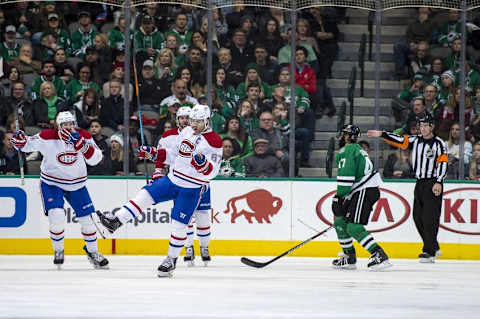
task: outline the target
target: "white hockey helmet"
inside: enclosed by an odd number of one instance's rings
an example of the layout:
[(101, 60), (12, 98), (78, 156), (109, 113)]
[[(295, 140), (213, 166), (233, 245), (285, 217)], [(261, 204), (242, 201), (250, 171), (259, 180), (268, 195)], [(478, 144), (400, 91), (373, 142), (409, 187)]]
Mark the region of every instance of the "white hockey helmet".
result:
[(191, 112), (192, 108), (187, 106), (183, 106), (179, 108), (176, 114), (176, 116), (177, 118), (181, 116), (186, 116), (190, 117)]
[(198, 104), (191, 109), (190, 120), (195, 121), (203, 120), (205, 124), (205, 129), (209, 128), (211, 114), (210, 109), (208, 105)]
[(63, 123), (73, 122), (75, 127), (76, 125), (76, 119), (74, 115), (69, 111), (62, 111), (57, 114), (56, 122), (58, 127), (60, 128)]

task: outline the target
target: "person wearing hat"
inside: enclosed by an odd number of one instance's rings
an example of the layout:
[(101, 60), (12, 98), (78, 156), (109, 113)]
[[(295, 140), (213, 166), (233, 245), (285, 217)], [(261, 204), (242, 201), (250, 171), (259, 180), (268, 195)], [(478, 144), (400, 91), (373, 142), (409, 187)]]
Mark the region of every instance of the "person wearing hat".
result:
[(453, 71), (449, 70), (446, 71), (441, 74), (441, 87), (438, 93), (438, 101), (444, 105), (447, 104), (448, 100), (450, 96), (454, 96), (455, 82), (456, 80)]
[(283, 171), (282, 165), (279, 159), (269, 153), (268, 154), (269, 145), (269, 141), (264, 138), (259, 137), (254, 140), (254, 154), (251, 155), (244, 159), (245, 175), (247, 177), (281, 177), (285, 176), (284, 169)]
[(5, 29), (4, 37), (4, 41), (0, 43), (0, 51), (2, 56), (4, 60), (8, 62), (12, 60), (14, 58), (18, 57), (20, 52), (20, 46), (16, 41), (16, 27), (13, 25), (8, 25)]
[[(141, 74), (139, 74), (139, 82), (138, 84), (139, 88), (140, 102), (145, 108), (145, 110), (159, 112), (159, 108), (163, 101), (170, 93), (168, 81), (166, 78), (160, 79), (155, 79), (154, 61), (150, 59), (146, 59), (143, 63), (141, 70)], [(159, 114), (162, 114), (161, 110)]]
[(86, 11), (81, 11), (78, 15), (79, 28), (72, 34), (72, 47), (73, 51), (72, 55), (78, 57), (82, 57), (86, 54), (86, 49), (91, 46), (94, 45), (95, 37), (98, 33), (95, 29), (93, 25), (91, 20), (90, 13)]
[(140, 56), (138, 60), (142, 61), (148, 58), (155, 57), (161, 50), (165, 40), (164, 36), (155, 26), (151, 17), (145, 14), (142, 19), (142, 23), (139, 29), (135, 32), (134, 39), (136, 42), (136, 48), (139, 52)]
[[(122, 133), (117, 133), (110, 136), (110, 154), (105, 154), (110, 158), (111, 166), (110, 175), (124, 175), (123, 166), (123, 148), (124, 142)], [(132, 165), (131, 166), (132, 169)]]
[(44, 37), (49, 34), (54, 34), (56, 38), (56, 47), (51, 49), (55, 50), (57, 48), (64, 48), (67, 55), (70, 56), (72, 52), (72, 44), (70, 36), (67, 30), (61, 28), (60, 20), (60, 16), (57, 12), (53, 12), (48, 15), (48, 27), (42, 35), (40, 41), (42, 42)]
[[(123, 86), (124, 78), (124, 63), (122, 62), (117, 62), (113, 64), (111, 68), (110, 81), (104, 83), (102, 89), (104, 98), (108, 98), (110, 95), (110, 84), (112, 80), (116, 80), (123, 84), (121, 84), (121, 89), (120, 93), (121, 97), (124, 97), (124, 84)], [(129, 99), (130, 103), (132, 101), (133, 93), (133, 86), (130, 82), (129, 85)]]

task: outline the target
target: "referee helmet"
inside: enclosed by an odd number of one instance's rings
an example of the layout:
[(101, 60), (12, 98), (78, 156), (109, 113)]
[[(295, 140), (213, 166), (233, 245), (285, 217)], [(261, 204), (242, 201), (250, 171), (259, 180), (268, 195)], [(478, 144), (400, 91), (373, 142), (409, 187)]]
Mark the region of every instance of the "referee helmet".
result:
[(434, 123), (434, 119), (432, 115), (428, 112), (427, 111), (423, 117), (417, 117), (417, 124), (424, 123), (428, 123), (429, 125), (433, 125)]

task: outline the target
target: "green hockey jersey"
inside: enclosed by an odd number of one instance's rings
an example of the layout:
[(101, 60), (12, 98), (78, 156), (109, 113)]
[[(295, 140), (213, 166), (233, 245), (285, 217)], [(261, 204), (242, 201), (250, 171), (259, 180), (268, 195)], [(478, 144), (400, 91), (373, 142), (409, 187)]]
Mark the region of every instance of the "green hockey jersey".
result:
[(362, 189), (369, 187), (377, 187), (381, 183), (381, 179), (378, 173), (375, 172), (373, 164), (369, 158), (368, 154), (359, 144), (353, 143), (354, 144), (349, 144), (340, 149), (336, 157), (336, 163), (338, 168), (337, 177), (337, 195), (341, 198), (352, 195), (354, 193)]

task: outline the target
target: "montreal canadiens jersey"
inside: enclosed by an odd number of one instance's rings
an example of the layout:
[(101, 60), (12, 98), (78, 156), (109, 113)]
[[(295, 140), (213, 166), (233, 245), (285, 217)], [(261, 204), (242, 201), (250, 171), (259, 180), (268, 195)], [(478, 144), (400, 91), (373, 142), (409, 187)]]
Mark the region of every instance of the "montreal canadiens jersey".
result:
[(86, 142), (92, 146), (84, 153), (75, 151), (72, 145), (67, 144), (59, 138), (57, 129), (46, 129), (33, 136), (27, 137), (27, 142), (22, 149), (23, 152), (28, 152), (39, 151), (44, 156), (40, 166), (41, 172), (40, 179), (47, 184), (57, 186), (66, 191), (73, 191), (81, 188), (85, 185), (87, 178), (87, 169), (86, 164), (93, 166), (97, 164), (102, 160), (103, 156), (101, 151), (94, 142), (90, 133), (82, 129), (76, 129), (80, 135), (84, 137)]
[(157, 149), (166, 149), (166, 158), (160, 158), (156, 163), (156, 168), (164, 168), (164, 165), (169, 165), (171, 166), (175, 159), (178, 153), (178, 147), (180, 143), (179, 139), (179, 135), (180, 131), (177, 127), (164, 132), (162, 136), (157, 145)]
[[(218, 134), (210, 130), (206, 132), (196, 135), (191, 127), (187, 126), (180, 132), (177, 131), (176, 140), (172, 139), (171, 147), (166, 150), (166, 161), (171, 161), (170, 165), (169, 178), (173, 183), (179, 186), (189, 188), (197, 188), (206, 184), (218, 174), (222, 157), (222, 141)], [(207, 160), (207, 166), (211, 165), (211, 168), (202, 173), (198, 172), (191, 163), (192, 157), (197, 154), (203, 154)]]

